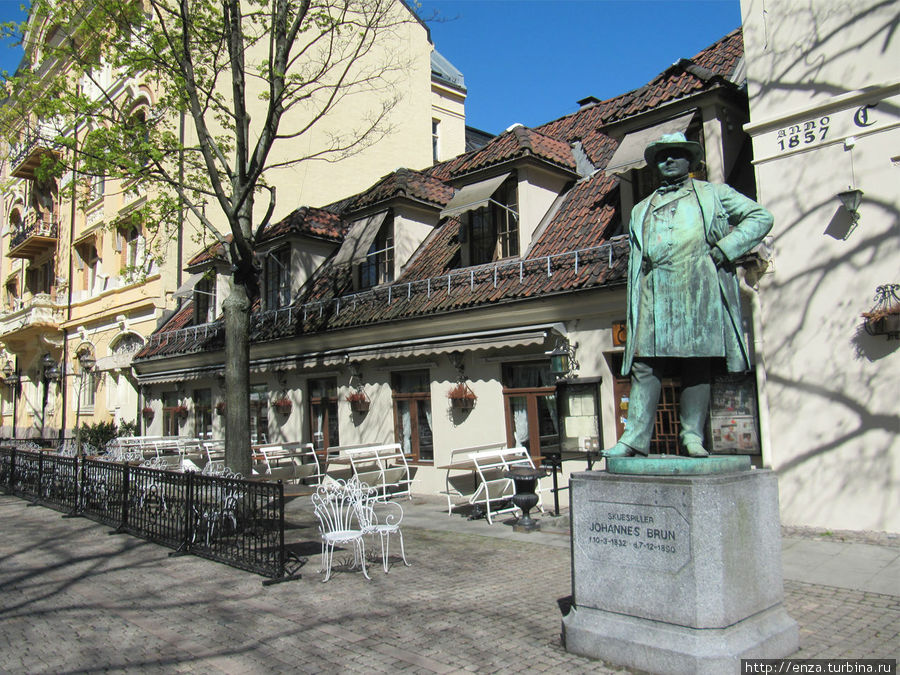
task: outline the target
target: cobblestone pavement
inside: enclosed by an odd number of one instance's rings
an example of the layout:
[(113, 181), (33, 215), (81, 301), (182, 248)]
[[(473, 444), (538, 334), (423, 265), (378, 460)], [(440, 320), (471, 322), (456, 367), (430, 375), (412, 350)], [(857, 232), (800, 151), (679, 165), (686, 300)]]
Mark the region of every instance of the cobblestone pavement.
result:
[[(263, 588), (260, 577), (192, 556), (169, 558), (168, 549), (124, 535), (108, 536), (109, 529), (82, 519), (62, 519), (59, 513), (0, 494), (0, 673), (60, 673), (135, 670), (154, 672), (247, 673), (352, 673), (391, 672), (430, 673), (501, 672), (606, 673), (623, 671), (564, 652), (559, 641), (560, 617), (557, 600), (569, 594), (569, 552), (563, 547), (418, 528), (404, 528), (409, 568), (395, 564), (387, 576), (375, 565), (369, 583), (357, 572), (340, 572), (327, 584), (321, 583), (317, 538), (311, 522), (301, 521), (287, 533), (296, 550), (311, 557), (300, 580)], [(900, 598), (789, 581), (786, 585), (786, 608), (801, 626), (801, 657), (895, 658), (900, 640)]]

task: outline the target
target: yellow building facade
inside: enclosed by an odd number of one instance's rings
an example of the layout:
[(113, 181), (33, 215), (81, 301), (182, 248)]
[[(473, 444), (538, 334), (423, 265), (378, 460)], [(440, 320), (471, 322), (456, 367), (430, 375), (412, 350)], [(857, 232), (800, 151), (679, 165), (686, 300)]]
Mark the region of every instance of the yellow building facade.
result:
[[(141, 392), (132, 374), (131, 358), (160, 323), (184, 301), (176, 291), (189, 281), (182, 268), (212, 238), (184, 213), (164, 232), (144, 231), (133, 217), (150, 196), (138, 184), (84, 175), (70, 168), (56, 180), (41, 181), (38, 169), (43, 155), (59, 152), (39, 132), (44, 120), (32, 119), (21, 131), (19, 143), (10, 147), (0, 170), (4, 188), (0, 202), (0, 275), (4, 282), (0, 319), (0, 369), (3, 376), (1, 437), (70, 437), (77, 425), (96, 422), (133, 423), (141, 429)], [(275, 147), (272, 163), (298, 156), (298, 143), (307, 155), (324, 146), (337, 130), (356, 128), (370, 111), (385, 108), (385, 96), (391, 97), (384, 133), (375, 144), (359, 148), (338, 161), (308, 161), (265, 174), (282, 197), (273, 216), (282, 218), (299, 203), (324, 204), (365, 187), (400, 165), (425, 169), (438, 159), (465, 151), (465, 88), (461, 76), (434, 49), (427, 29), (403, 2), (395, 2), (396, 23), (367, 58), (378, 59), (389, 53), (397, 59), (388, 88), (356, 93), (328, 114), (327, 123), (298, 139)], [(111, 92), (148, 119), (162, 84), (120, 78), (108, 67), (83, 87), (89, 95)], [(51, 78), (66, 72), (59, 64), (40, 63), (43, 39), (58, 39), (39, 22), (32, 23), (25, 38), (26, 59)], [(210, 207), (210, 221), (225, 232), (225, 219), (216, 219)], [(81, 354), (89, 355), (90, 373), (81, 369)], [(435, 144), (435, 129), (441, 130), (440, 157)], [(190, 121), (185, 126), (187, 144), (192, 142)], [(298, 124), (287, 115), (284, 124)], [(225, 291), (214, 300), (221, 304)]]

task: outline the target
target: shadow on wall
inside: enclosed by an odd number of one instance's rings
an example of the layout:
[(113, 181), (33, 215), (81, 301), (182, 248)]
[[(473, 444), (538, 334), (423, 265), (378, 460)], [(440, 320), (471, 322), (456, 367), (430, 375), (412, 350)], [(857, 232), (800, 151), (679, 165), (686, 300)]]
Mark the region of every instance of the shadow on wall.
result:
[(850, 341), (853, 346), (858, 359), (864, 359), (870, 362), (874, 362), (884, 358), (892, 354), (900, 349), (900, 340), (894, 339), (888, 339), (884, 336), (876, 336), (870, 335), (866, 332), (861, 319), (856, 331)]

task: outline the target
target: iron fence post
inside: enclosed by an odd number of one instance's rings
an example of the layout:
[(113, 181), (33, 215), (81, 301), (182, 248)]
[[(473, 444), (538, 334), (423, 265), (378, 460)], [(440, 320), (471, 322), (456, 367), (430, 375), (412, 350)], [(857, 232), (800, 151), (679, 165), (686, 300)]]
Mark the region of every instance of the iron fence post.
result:
[(182, 540), (175, 551), (170, 552), (169, 556), (177, 556), (189, 554), (191, 545), (192, 538), (193, 520), (191, 516), (193, 510), (194, 494), (194, 478), (195, 472), (189, 471), (187, 474), (183, 529), (183, 536)]
[(129, 505), (131, 501), (130, 495), (131, 487), (131, 477), (130, 466), (127, 462), (123, 462), (122, 493), (122, 501), (121, 524), (119, 529), (123, 530), (128, 527), (129, 511)]
[(285, 550), (284, 533), (285, 529), (284, 516), (284, 488), (282, 480), (277, 480), (278, 490), (279, 527), (278, 573), (278, 577), (283, 577), (285, 574)]

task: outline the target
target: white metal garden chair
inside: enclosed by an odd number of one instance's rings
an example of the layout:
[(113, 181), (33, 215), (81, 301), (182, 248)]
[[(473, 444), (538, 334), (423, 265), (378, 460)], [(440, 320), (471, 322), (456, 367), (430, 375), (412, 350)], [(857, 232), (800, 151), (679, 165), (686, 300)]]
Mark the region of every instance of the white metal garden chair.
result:
[(323, 569), (325, 576), (322, 582), (327, 582), (331, 576), (335, 545), (352, 545), (354, 557), (353, 566), (360, 565), (364, 576), (371, 581), (366, 569), (365, 546), (365, 519), (363, 515), (363, 503), (375, 492), (364, 484), (352, 479), (345, 481), (339, 479), (319, 486), (311, 497), (315, 514), (319, 521), (320, 536), (322, 545)]
[(383, 501), (377, 494), (374, 489), (365, 494), (360, 505), (364, 533), (371, 535), (378, 535), (381, 545), (383, 572), (388, 573), (389, 563), (390, 535), (397, 535), (399, 540), (401, 557), (404, 565), (410, 566), (406, 559), (402, 532), (400, 528), (403, 512), (401, 505), (393, 501)]

